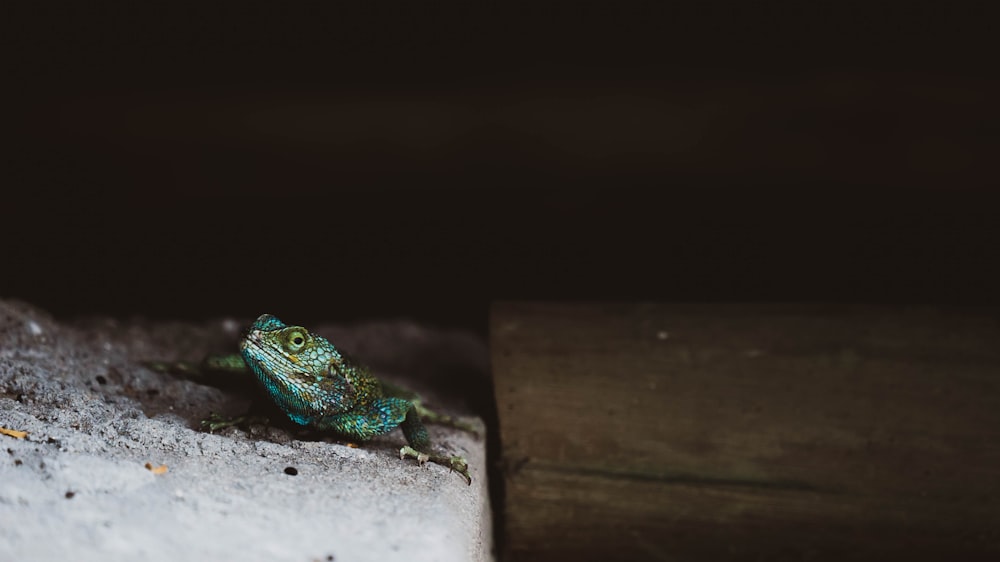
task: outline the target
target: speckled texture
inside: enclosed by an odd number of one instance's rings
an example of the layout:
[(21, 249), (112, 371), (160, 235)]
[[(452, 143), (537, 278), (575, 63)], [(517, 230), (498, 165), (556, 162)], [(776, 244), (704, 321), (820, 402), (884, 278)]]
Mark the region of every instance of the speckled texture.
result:
[[(454, 430), (430, 426), (433, 442), (467, 457), (474, 480), (472, 487), (443, 467), (398, 460), (397, 451), (404, 438), (397, 430), (356, 449), (328, 440), (304, 440), (273, 427), (251, 437), (233, 428), (214, 435), (198, 431), (197, 424), (208, 412), (239, 413), (247, 400), (204, 385), (144, 369), (137, 361), (148, 359), (198, 359), (205, 353), (232, 350), (243, 322), (224, 320), (201, 325), (155, 324), (98, 319), (64, 325), (25, 303), (0, 300), (0, 426), (29, 432), (25, 440), (0, 435), (0, 551), (10, 560), (182, 560), (186, 559), (307, 560), (489, 560), (492, 542), (483, 441)], [(354, 327), (318, 327), (318, 331), (370, 362), (380, 376), (399, 381), (412, 370), (432, 370), (435, 355), (452, 372), (458, 366), (475, 376), (483, 376), (488, 360), (483, 342), (467, 334), (434, 331), (409, 323), (380, 323)], [(168, 467), (162, 475), (146, 469), (145, 464)], [(429, 400), (436, 398), (417, 385)]]
[(342, 355), (329, 340), (300, 326), (288, 326), (272, 315), (264, 314), (257, 319), (239, 345), (246, 363), (264, 386), (272, 399), (293, 422), (323, 430), (330, 430), (352, 439), (365, 441), (400, 427), (410, 445), (421, 450), (430, 450), (429, 435), (412, 403), (404, 398), (388, 396), (382, 385), (367, 367)]

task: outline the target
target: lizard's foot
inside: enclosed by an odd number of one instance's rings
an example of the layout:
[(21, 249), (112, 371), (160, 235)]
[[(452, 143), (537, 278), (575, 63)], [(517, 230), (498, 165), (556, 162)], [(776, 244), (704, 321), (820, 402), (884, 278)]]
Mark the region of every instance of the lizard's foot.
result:
[(431, 424), (440, 425), (457, 429), (470, 433), (477, 438), (481, 436), (479, 427), (472, 423), (449, 415), (439, 413), (424, 406), (418, 401), (414, 401), (413, 403), (422, 421)]
[(467, 482), (467, 484), (471, 485), (472, 480), (468, 470), (468, 464), (464, 457), (458, 456), (446, 456), (429, 453), (421, 452), (409, 446), (405, 446), (400, 449), (400, 460), (409, 457), (416, 459), (421, 466), (428, 461), (447, 467), (452, 471), (459, 473)]
[(251, 425), (256, 424), (266, 425), (270, 422), (268, 418), (259, 416), (246, 415), (227, 418), (215, 413), (211, 413), (207, 418), (201, 421), (201, 429), (211, 432), (230, 427), (246, 428)]

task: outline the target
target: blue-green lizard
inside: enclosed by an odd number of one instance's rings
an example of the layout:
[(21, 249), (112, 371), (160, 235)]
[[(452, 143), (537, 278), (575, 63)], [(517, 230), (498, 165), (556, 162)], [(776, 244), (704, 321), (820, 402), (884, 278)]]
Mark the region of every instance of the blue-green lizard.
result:
[[(429, 435), (421, 420), (421, 415), (435, 423), (442, 423), (475, 432), (471, 427), (448, 416), (439, 415), (421, 406), (413, 394), (378, 380), (368, 369), (345, 355), (326, 339), (300, 326), (287, 325), (273, 315), (265, 314), (257, 318), (240, 341), (240, 356), (215, 356), (206, 359), (202, 366), (211, 370), (244, 371), (248, 366), (276, 405), (295, 423), (323, 431), (332, 431), (348, 438), (362, 442), (400, 427), (409, 444), (400, 449), (400, 458), (413, 457), (421, 463), (428, 461), (446, 466), (459, 473), (471, 484), (467, 463), (460, 457), (439, 455), (431, 452)], [(206, 421), (202, 424), (212, 430), (238, 423), (240, 419), (224, 420), (217, 417)], [(193, 370), (181, 364), (168, 365), (149, 363), (160, 370)]]

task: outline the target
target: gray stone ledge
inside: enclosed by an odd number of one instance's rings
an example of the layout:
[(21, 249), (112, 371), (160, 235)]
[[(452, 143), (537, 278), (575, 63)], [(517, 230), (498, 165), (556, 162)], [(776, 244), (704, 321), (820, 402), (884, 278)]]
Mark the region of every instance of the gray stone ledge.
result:
[[(474, 480), (472, 486), (443, 467), (400, 460), (396, 452), (405, 441), (398, 430), (358, 449), (328, 439), (304, 440), (274, 427), (254, 436), (233, 428), (214, 435), (197, 430), (197, 421), (212, 411), (237, 413), (246, 403), (216, 388), (145, 369), (138, 361), (149, 359), (197, 359), (206, 353), (229, 350), (242, 323), (230, 320), (193, 325), (100, 319), (63, 325), (27, 304), (0, 300), (0, 427), (29, 432), (24, 440), (0, 435), (0, 549), (12, 560), (193, 560), (228, 559), (272, 561), (355, 560), (459, 561), (492, 559), (491, 518), (486, 483), (485, 439), (431, 425), (432, 439), (441, 450), (466, 456)], [(420, 349), (434, 348), (451, 367), (459, 360), (468, 371), (484, 377), (488, 359), (484, 343), (471, 335), (431, 330), (411, 323), (397, 322), (351, 327), (321, 327), (318, 331), (375, 366), (379, 375), (405, 384), (413, 358), (434, 358)], [(462, 405), (444, 403), (444, 409), (463, 414)], [(168, 469), (159, 475), (147, 469), (146, 463)], [(431, 403), (436, 396), (418, 384), (418, 388)]]

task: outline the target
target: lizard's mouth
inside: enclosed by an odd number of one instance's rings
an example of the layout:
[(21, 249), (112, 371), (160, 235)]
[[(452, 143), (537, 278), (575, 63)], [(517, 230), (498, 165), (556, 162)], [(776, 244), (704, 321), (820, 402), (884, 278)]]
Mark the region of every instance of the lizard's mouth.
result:
[(250, 328), (245, 331), (241, 340), (241, 347), (245, 347), (249, 342), (258, 343), (261, 341), (261, 331)]
[(240, 342), (240, 349), (245, 359), (259, 369), (273, 375), (279, 372), (286, 374), (295, 373), (303, 371), (278, 349), (264, 338), (263, 332), (256, 330), (250, 330)]
[(241, 339), (240, 344), (240, 350), (245, 353), (250, 352), (258, 352), (253, 354), (255, 355), (263, 351), (263, 347), (261, 341), (260, 332), (256, 330), (248, 330)]

